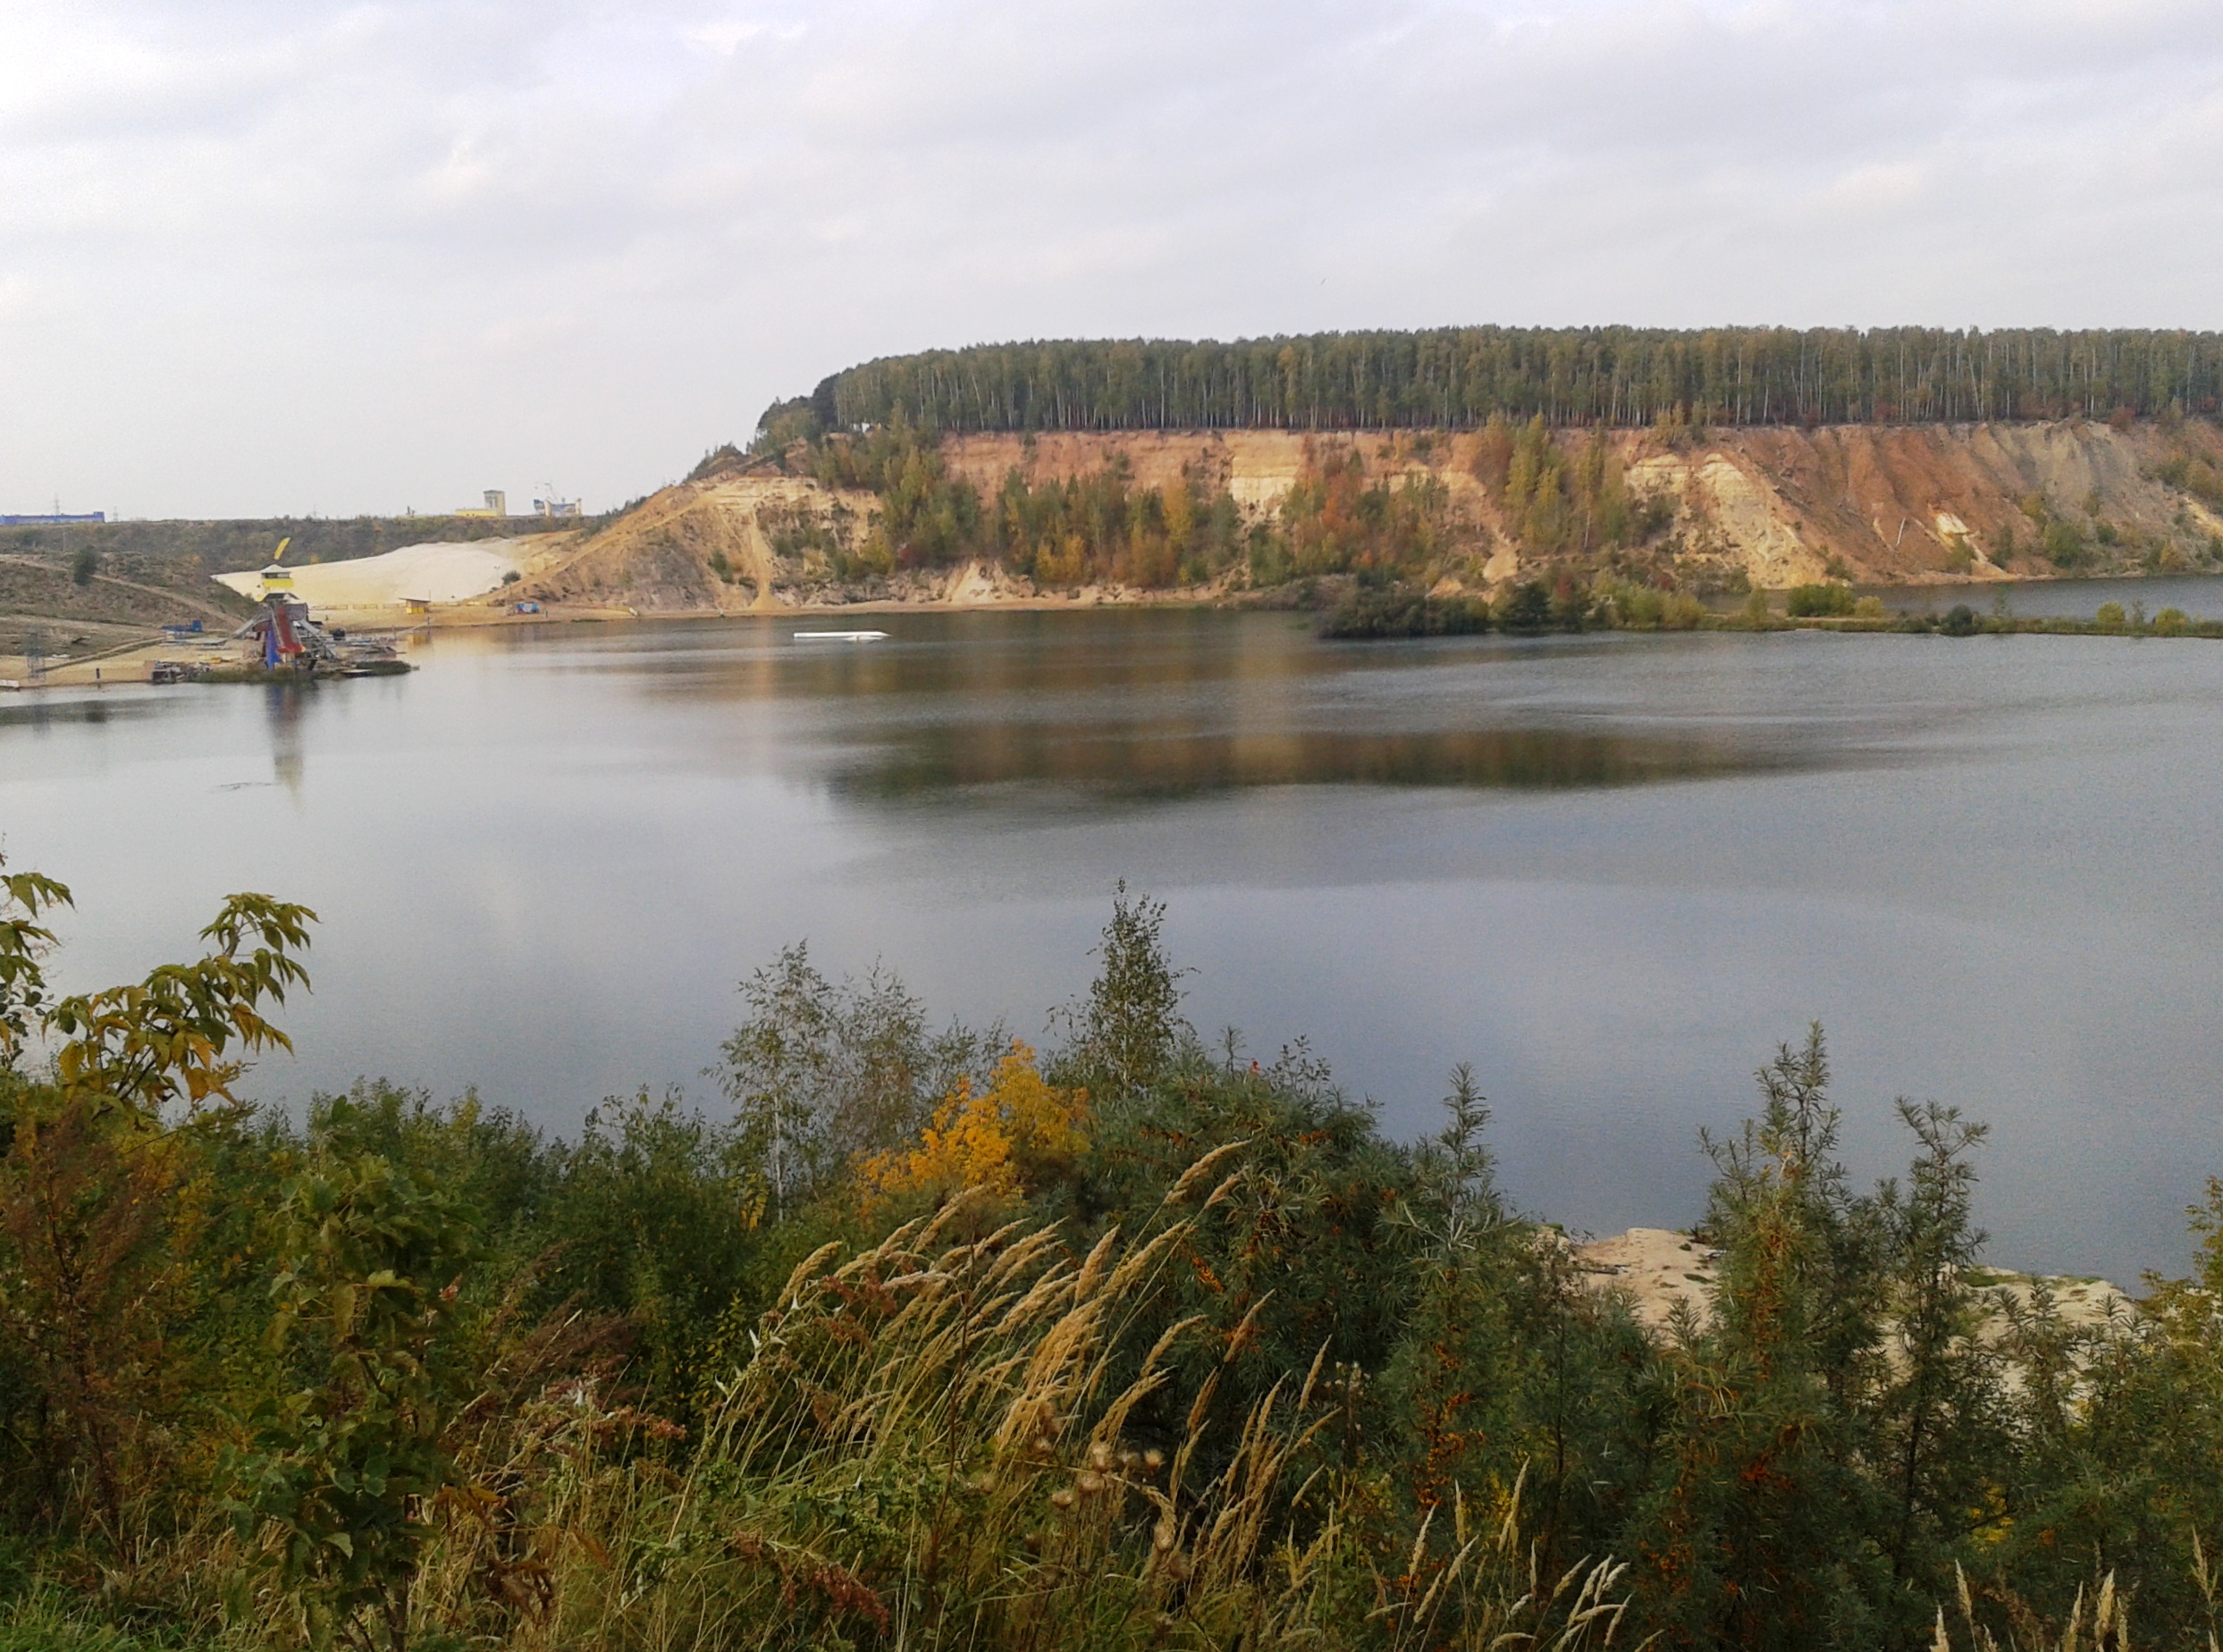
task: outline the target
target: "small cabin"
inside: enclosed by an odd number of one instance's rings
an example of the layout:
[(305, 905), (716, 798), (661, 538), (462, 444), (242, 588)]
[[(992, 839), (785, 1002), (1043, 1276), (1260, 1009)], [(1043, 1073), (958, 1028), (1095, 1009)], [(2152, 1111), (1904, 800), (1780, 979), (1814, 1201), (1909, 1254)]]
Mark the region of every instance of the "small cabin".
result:
[(399, 599), (405, 614), (414, 616), (429, 616), (432, 605), (430, 598), (404, 596)]

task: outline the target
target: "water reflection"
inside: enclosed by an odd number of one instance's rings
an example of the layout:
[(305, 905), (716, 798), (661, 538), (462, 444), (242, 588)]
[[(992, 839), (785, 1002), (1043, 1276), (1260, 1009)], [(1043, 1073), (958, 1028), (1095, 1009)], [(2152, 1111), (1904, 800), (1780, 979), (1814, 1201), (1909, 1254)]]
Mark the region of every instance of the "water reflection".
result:
[[(1141, 689), (1162, 695), (1216, 683), (1293, 682), (1348, 670), (1348, 653), (1313, 643), (1307, 622), (1277, 616), (1160, 614), (1105, 616), (1031, 613), (981, 615), (876, 616), (893, 633), (889, 642), (877, 645), (797, 644), (790, 640), (795, 623), (766, 621), (732, 629), (670, 633), (650, 640), (636, 633), (610, 635), (601, 651), (604, 666), (633, 675), (649, 693), (693, 699), (707, 692), (732, 698), (869, 701), (877, 699), (1116, 694)], [(1435, 656), (1427, 648), (1377, 650), (1368, 663), (1377, 669)]]
[(1557, 788), (1625, 786), (1807, 766), (1792, 752), (1727, 741), (1642, 738), (1567, 729), (1487, 729), (1415, 732), (1283, 729), (1244, 732), (1099, 727), (1048, 721), (1022, 724), (965, 723), (911, 731), (901, 742), (873, 750), (838, 771), (836, 787), (853, 798), (903, 797), (960, 788), (1031, 782), (1083, 788), (1125, 796), (1173, 796), (1234, 788), (1310, 785)]
[(134, 688), (76, 691), (48, 691), (27, 693), (19, 700), (13, 695), (0, 704), (0, 732), (17, 728), (41, 730), (75, 725), (97, 725), (110, 722), (142, 720), (157, 713), (151, 695)]
[(265, 719), (269, 733), (274, 780), (298, 802), (306, 771), (303, 735), (304, 697), (309, 690), (306, 685), (273, 684), (265, 688)]
[(626, 675), (641, 693), (661, 701), (727, 702), (771, 707), (785, 719), (783, 752), (852, 799), (909, 799), (934, 792), (1029, 784), (1133, 797), (1175, 796), (1235, 788), (1328, 785), (1531, 789), (1606, 788), (1847, 765), (1873, 756), (1852, 743), (1817, 737), (1811, 716), (1789, 729), (1773, 706), (1736, 704), (1719, 684), (1705, 703), (1663, 716), (1657, 704), (1582, 701), (1581, 681), (1618, 682), (1627, 639), (1597, 637), (1512, 643), (1499, 639), (1353, 646), (1318, 643), (1304, 620), (1279, 615), (1023, 615), (887, 617), (895, 638), (884, 645), (796, 645), (771, 625), (751, 635), (678, 633), (609, 653), (602, 668)]
[(1880, 596), (1887, 607), (1897, 612), (1942, 614), (1957, 604), (1966, 604), (1977, 612), (2026, 619), (2092, 619), (2102, 603), (2115, 602), (2128, 611), (2135, 604), (2150, 615), (2174, 605), (2195, 620), (2223, 619), (2223, 577), (2210, 575), (2088, 577), (1865, 587), (1864, 592)]

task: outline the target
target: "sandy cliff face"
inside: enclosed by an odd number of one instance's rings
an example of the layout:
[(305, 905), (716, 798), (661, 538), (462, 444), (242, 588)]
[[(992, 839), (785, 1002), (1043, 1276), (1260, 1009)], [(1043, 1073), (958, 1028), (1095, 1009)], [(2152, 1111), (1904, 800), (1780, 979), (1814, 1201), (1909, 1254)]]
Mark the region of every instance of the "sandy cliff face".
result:
[(985, 494), (992, 493), (1013, 468), (1036, 482), (1085, 475), (1124, 457), (1136, 485), (1146, 488), (1178, 485), (1188, 472), (1210, 491), (1226, 490), (1248, 510), (1275, 508), (1302, 473), (1315, 442), (1301, 434), (1278, 430), (1091, 434), (1054, 433), (1031, 437), (1002, 434), (953, 437), (945, 442), (942, 454), (951, 472), (972, 480)]
[(553, 562), (487, 600), (502, 603), (528, 599), (555, 605), (654, 613), (737, 613), (880, 601), (973, 606), (1032, 598), (1032, 586), (976, 563), (934, 570), (878, 569), (865, 564), (861, 550), (878, 508), (871, 493), (829, 488), (807, 477), (762, 472), (666, 488), (598, 534), (575, 539)]
[[(1720, 502), (1717, 516), (1730, 542), (1748, 556), (1782, 540), (1773, 528), (1787, 528), (1803, 548), (1842, 560), (1861, 577), (1885, 580), (1934, 577), (1950, 571), (1959, 540), (1974, 554), (1974, 576), (1997, 576), (1995, 553), (2011, 538), (2026, 552), (2038, 534), (2026, 503), (2091, 532), (2104, 527), (2121, 543), (2204, 537), (2223, 526), (2198, 500), (2158, 480), (2153, 472), (2174, 451), (2187, 450), (2210, 459), (2218, 453), (2218, 433), (2203, 424), (2165, 434), (2152, 427), (2079, 424), (1745, 431), (1710, 446), (1710, 452), (1741, 473), (1741, 485), (1716, 473), (1705, 481)], [(1746, 486), (1764, 498), (1770, 527), (1758, 526), (1757, 501), (1734, 499)]]
[[(2223, 467), (2223, 434), (2207, 426), (2072, 424), (1731, 430), (1671, 442), (1649, 432), (1613, 432), (1607, 440), (1631, 499), (1664, 502), (1663, 526), (1639, 550), (1655, 566), (1699, 583), (1740, 574), (1756, 587), (1777, 589), (1831, 576), (1872, 582), (2000, 577), (2010, 543), (2018, 576), (2053, 571), (2034, 555), (2042, 518), (2070, 522), (2092, 548), (2092, 569), (2169, 568), (2197, 561), (2223, 530), (2223, 516), (2158, 474), (2172, 456)], [(667, 488), (599, 534), (553, 545), (524, 583), (489, 598), (665, 612), (734, 611), (879, 601), (969, 605), (1036, 600), (1029, 583), (977, 563), (931, 571), (870, 567), (861, 554), (878, 508), (873, 496), (763, 468)], [(1276, 431), (969, 435), (944, 442), (946, 466), (990, 496), (1015, 468), (1038, 485), (1124, 463), (1139, 487), (1178, 485), (1185, 473), (1209, 492), (1225, 491), (1252, 519), (1271, 519), (1297, 480), (1326, 459), (1355, 450), (1372, 476), (1425, 476), (1441, 483), (1486, 584), (1582, 569), (1600, 560), (1596, 551), (1542, 555), (1527, 545), (1478, 470), (1481, 438), (1473, 433), (1390, 432), (1317, 435)], [(1060, 600), (1126, 600), (1144, 594), (1091, 589)], [(1591, 438), (1571, 431), (1557, 438), (1570, 451)]]

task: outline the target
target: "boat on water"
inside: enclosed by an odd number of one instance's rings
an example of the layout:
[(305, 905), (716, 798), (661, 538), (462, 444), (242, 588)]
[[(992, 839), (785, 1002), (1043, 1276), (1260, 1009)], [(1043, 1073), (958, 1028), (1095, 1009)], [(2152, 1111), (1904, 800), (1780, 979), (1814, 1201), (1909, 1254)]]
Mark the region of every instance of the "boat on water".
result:
[(796, 631), (790, 639), (796, 643), (826, 642), (867, 643), (886, 640), (889, 634), (880, 630), (829, 630), (825, 631)]

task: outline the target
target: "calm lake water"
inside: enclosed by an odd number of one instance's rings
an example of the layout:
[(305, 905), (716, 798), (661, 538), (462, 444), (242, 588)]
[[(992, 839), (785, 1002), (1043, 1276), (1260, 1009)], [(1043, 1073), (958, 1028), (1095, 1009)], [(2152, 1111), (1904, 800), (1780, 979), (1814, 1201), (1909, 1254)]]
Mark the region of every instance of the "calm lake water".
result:
[(2173, 605), (2195, 620), (2223, 620), (2223, 577), (2213, 576), (2175, 576), (2171, 577), (2084, 578), (1868, 587), (1894, 611), (1946, 613), (1955, 604), (1966, 603), (1982, 615), (2004, 608), (2004, 612), (2025, 619), (2093, 619), (2101, 604), (2115, 601), (2127, 611), (2141, 604), (2148, 618)]
[(451, 1095), (467, 1086), (563, 1130), (608, 1092), (672, 1083), (714, 1101), (702, 1072), (736, 1017), (735, 982), (798, 938), (833, 971), (887, 961), (948, 1014), (1040, 1033), (1047, 1008), (1081, 991), (1116, 878), (1163, 896), (1200, 1029), (1235, 1025), (1259, 1055), (1301, 1033), (1399, 1131), (1429, 1129), (1449, 1066), (1471, 1058), (1485, 1081), (1504, 1181), (1524, 1207), (1592, 1230), (1689, 1222), (1704, 1195), (1697, 1128), (1731, 1129), (1752, 1103), (1752, 1069), (1817, 1016), (1830, 1028), (1852, 1166), (1865, 1178), (1904, 1162), (1892, 1097), (1939, 1097), (1991, 1122), (1982, 1210), (2001, 1262), (2129, 1278), (2187, 1260), (2182, 1210), (2223, 1165), (2222, 645), (2194, 640), (1722, 635), (1326, 645), (1288, 615), (1101, 613), (894, 616), (880, 645), (796, 645), (792, 620), (564, 628), (440, 636), (410, 677), (286, 690), (182, 687), (0, 700), (0, 835), (13, 867), (44, 869), (76, 889), (60, 971), (73, 986), (104, 983), (181, 952), (226, 890), (259, 888), (316, 906), (316, 993), (284, 1012), (301, 1054), (262, 1066), (252, 1088), (275, 1100), (381, 1073)]

